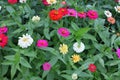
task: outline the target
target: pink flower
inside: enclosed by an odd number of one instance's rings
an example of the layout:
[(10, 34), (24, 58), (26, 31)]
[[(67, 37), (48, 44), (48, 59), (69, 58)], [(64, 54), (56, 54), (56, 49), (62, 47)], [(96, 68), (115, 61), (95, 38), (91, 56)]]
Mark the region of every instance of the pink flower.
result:
[(62, 5), (66, 5), (66, 1), (62, 1), (61, 3)]
[(0, 34), (7, 33), (8, 29), (5, 25), (4, 27), (0, 27)]
[(68, 9), (68, 16), (78, 17), (77, 16), (77, 11), (74, 9)]
[(120, 0), (113, 0), (116, 2), (120, 2)]
[(48, 4), (47, 0), (42, 0), (42, 2), (45, 6), (49, 6), (51, 4)]
[(45, 62), (43, 65), (43, 70), (47, 71), (51, 69), (51, 64), (49, 62)]
[(90, 10), (87, 12), (87, 16), (92, 20), (94, 20), (98, 18), (98, 13), (97, 12), (93, 10)]
[(58, 34), (64, 37), (68, 37), (70, 34), (69, 30), (66, 28), (59, 28), (58, 30)]
[(116, 52), (116, 53), (119, 59), (120, 57), (120, 48), (118, 48)]
[(41, 40), (43, 39), (37, 41), (37, 47), (41, 48), (45, 48), (48, 47), (48, 41), (46, 40)]
[(86, 13), (84, 12), (78, 12), (78, 17), (81, 18), (86, 18)]

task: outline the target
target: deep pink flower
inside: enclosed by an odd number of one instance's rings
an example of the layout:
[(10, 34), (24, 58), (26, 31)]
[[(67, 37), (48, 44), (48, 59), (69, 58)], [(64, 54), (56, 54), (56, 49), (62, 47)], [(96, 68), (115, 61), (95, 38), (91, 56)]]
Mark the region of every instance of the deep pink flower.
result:
[(87, 17), (88, 15), (89, 19), (94, 20), (98, 18), (98, 13), (97, 12), (93, 10), (89, 10), (87, 13)]
[(113, 0), (116, 2), (120, 2), (120, 0)]
[(119, 59), (120, 57), (120, 48), (118, 48), (116, 52), (116, 53)]
[(42, 40), (38, 40), (37, 43), (37, 47), (41, 48), (45, 48), (48, 47), (48, 41), (46, 40), (40, 39)]
[(51, 4), (48, 4), (47, 0), (42, 0), (42, 2), (45, 6), (49, 6)]
[(78, 17), (77, 16), (77, 11), (74, 9), (68, 9), (68, 16)]
[(86, 13), (84, 12), (78, 12), (78, 17), (81, 18), (86, 18)]
[(49, 62), (45, 62), (43, 65), (43, 70), (47, 71), (51, 69), (51, 64)]
[(7, 33), (8, 29), (5, 25), (4, 27), (0, 27), (0, 34)]
[(58, 30), (58, 34), (64, 37), (68, 37), (70, 34), (69, 30), (66, 28), (59, 28)]
[(89, 64), (88, 70), (92, 72), (95, 72), (96, 70), (96, 66), (93, 64)]

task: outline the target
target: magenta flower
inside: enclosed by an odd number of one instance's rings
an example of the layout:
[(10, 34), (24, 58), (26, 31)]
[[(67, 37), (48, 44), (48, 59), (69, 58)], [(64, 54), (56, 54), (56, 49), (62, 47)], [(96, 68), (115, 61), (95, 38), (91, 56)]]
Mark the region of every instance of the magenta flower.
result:
[(68, 9), (68, 16), (78, 17), (77, 16), (77, 11), (74, 9)]
[(88, 15), (89, 19), (94, 20), (98, 18), (98, 13), (97, 12), (93, 10), (89, 10), (87, 13), (87, 17)]
[(48, 4), (47, 0), (42, 0), (42, 2), (45, 6), (49, 6), (51, 4)]
[(69, 36), (70, 34), (69, 30), (66, 28), (59, 28), (58, 30), (58, 34), (62, 36), (62, 37), (66, 37), (65, 38)]
[(84, 12), (78, 12), (78, 17), (81, 18), (86, 18), (86, 13)]
[(4, 27), (0, 27), (0, 34), (7, 33), (8, 29), (5, 25)]
[(37, 47), (41, 48), (45, 48), (48, 47), (48, 41), (46, 40), (41, 40), (43, 39), (37, 41)]
[(120, 57), (120, 48), (118, 48), (116, 52), (116, 53), (119, 59)]
[(43, 70), (46, 71), (50, 70), (51, 68), (51, 64), (49, 62), (45, 62), (43, 65)]

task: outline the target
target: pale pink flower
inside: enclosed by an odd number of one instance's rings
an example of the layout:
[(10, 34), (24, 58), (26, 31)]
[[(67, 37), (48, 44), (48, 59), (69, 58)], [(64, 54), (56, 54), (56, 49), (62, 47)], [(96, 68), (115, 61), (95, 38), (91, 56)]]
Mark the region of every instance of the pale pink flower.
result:
[(40, 39), (42, 40), (38, 40), (37, 43), (37, 47), (41, 48), (45, 48), (48, 47), (48, 41), (46, 40)]
[(4, 27), (0, 27), (0, 34), (7, 33), (8, 29), (5, 25)]
[(68, 9), (68, 16), (78, 17), (77, 16), (77, 11), (74, 9)]
[(116, 53), (119, 59), (120, 57), (120, 48), (118, 48), (116, 52)]
[(46, 71), (50, 70), (51, 68), (51, 64), (49, 62), (45, 62), (43, 65), (43, 70)]
[(61, 3), (62, 5), (66, 5), (66, 1), (62, 1)]
[(78, 12), (78, 17), (81, 18), (86, 18), (86, 13), (84, 12)]
[(87, 12), (87, 17), (88, 15), (89, 19), (94, 20), (98, 18), (98, 14), (97, 11), (93, 10), (90, 10)]
[(70, 31), (66, 28), (62, 28), (64, 27), (58, 29), (58, 34), (64, 37), (68, 37), (70, 35)]

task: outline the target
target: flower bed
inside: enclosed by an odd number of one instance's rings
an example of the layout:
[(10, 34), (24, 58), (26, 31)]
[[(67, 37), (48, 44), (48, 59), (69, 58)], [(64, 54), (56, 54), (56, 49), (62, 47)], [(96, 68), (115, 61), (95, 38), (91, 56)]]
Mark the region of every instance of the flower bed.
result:
[(120, 0), (89, 0), (49, 0), (1, 0), (0, 3), (0, 80), (119, 80), (120, 78), (120, 20)]

